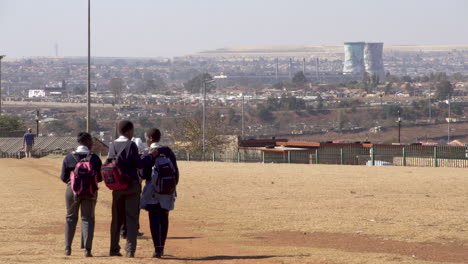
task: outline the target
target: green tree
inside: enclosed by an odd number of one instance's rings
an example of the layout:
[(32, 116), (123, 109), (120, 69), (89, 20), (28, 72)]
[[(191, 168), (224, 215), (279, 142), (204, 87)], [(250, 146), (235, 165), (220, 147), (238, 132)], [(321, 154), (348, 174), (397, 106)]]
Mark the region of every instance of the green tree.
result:
[(262, 106), (260, 106), (257, 111), (257, 117), (263, 121), (268, 122), (274, 121), (275, 118), (270, 110)]
[(452, 78), (452, 80), (460, 82), (458, 81), (465, 81), (465, 78), (462, 73), (458, 72), (457, 72), (453, 74), (451, 78)]
[[(184, 86), (185, 90), (191, 93), (200, 93), (204, 84), (203, 82), (205, 81), (209, 81), (213, 80), (212, 76), (211, 75), (207, 73), (203, 73), (196, 76), (184, 84)], [(208, 93), (215, 89), (216, 87), (213, 82), (211, 82), (206, 84), (206, 92)]]
[(451, 96), (453, 92), (453, 88), (450, 82), (451, 81), (445, 80), (443, 81), (441, 81), (436, 84), (436, 88), (435, 97), (440, 100), (442, 100), (451, 97)]
[(6, 116), (5, 114), (0, 116), (0, 132), (7, 132), (22, 131), (26, 130), (24, 125), (23, 120), (15, 116), (7, 115)]
[(305, 87), (305, 86), (308, 82), (308, 80), (302, 71), (299, 71), (293, 76), (292, 81), (297, 88), (301, 88)]

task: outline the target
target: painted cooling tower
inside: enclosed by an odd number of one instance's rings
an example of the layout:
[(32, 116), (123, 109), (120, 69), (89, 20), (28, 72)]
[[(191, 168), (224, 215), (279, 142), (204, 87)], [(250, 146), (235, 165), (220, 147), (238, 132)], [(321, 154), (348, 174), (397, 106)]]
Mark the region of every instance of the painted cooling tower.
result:
[(379, 77), (380, 82), (384, 81), (385, 79), (385, 74), (383, 62), (383, 43), (366, 43), (364, 49), (364, 59), (365, 69), (367, 73), (371, 75), (376, 73)]
[(346, 42), (344, 44), (345, 56), (343, 72), (345, 74), (363, 74), (365, 70), (364, 61), (364, 50), (365, 42)]

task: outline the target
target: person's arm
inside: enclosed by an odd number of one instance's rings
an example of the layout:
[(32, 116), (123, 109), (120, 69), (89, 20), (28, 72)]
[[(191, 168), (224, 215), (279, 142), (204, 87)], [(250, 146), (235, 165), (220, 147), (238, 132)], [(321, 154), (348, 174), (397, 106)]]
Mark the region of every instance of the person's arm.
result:
[(35, 136), (34, 135), (30, 136), (32, 137), (32, 146), (34, 146), (35, 142)]
[(26, 141), (26, 135), (23, 135), (23, 149), (25, 147)]
[(151, 163), (153, 160), (153, 156), (151, 153), (140, 156), (138, 152), (138, 148), (134, 142), (132, 142), (129, 151), (129, 158), (132, 162), (136, 168), (141, 169), (151, 165)]
[(92, 166), (93, 164), (93, 169), (96, 171), (97, 175), (97, 180), (98, 182), (102, 182), (102, 176), (101, 172), (102, 162), (98, 155), (94, 154), (93, 155), (92, 159), (93, 161)]
[(69, 155), (67, 155), (64, 159), (63, 161), (61, 175), (60, 177), (61, 179), (64, 183), (68, 183), (70, 180), (70, 174), (71, 170), (68, 167), (68, 159)]
[(176, 172), (175, 176), (176, 180), (176, 184), (178, 184), (179, 180), (179, 170), (177, 164), (176, 156), (175, 155), (170, 148), (168, 148), (170, 153), (169, 158), (173, 164)]

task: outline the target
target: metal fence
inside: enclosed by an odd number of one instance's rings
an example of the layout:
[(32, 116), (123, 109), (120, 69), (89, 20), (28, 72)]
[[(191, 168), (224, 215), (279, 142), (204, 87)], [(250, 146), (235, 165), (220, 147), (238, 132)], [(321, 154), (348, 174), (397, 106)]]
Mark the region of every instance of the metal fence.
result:
[[(331, 146), (321, 147), (314, 149), (292, 150), (273, 149), (255, 150), (242, 150), (238, 152), (207, 152), (204, 154), (200, 152), (191, 152), (179, 151), (175, 153), (178, 160), (193, 161), (229, 162), (248, 163), (280, 163), (303, 164), (325, 164), (348, 165), (392, 166), (433, 167), (443, 167), (468, 168), (468, 147), (442, 146), (430, 146), (412, 145), (408, 146), (392, 145), (374, 145), (371, 147), (349, 144), (351, 145)], [(64, 155), (68, 152), (58, 151), (33, 151), (33, 157), (38, 158), (50, 155)], [(24, 151), (20, 151), (16, 153), (6, 153), (0, 151), (0, 158), (13, 158), (20, 159), (25, 157)]]
[(229, 162), (250, 163), (280, 163), (303, 164), (325, 164), (348, 165), (389, 166), (435, 167), (443, 167), (468, 168), (468, 147), (440, 146), (408, 146), (376, 145), (372, 147), (355, 146), (329, 147), (306, 150), (282, 151), (244, 151), (225, 153), (211, 152), (203, 154), (199, 152), (195, 153), (180, 151), (175, 153), (178, 160), (195, 161)]

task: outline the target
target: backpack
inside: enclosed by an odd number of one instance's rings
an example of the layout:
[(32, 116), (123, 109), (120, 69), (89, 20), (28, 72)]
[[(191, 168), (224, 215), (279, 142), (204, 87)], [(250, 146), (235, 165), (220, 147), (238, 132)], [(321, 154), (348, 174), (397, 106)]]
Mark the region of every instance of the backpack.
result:
[(77, 163), (74, 169), (70, 175), (71, 187), (75, 195), (81, 197), (93, 197), (96, 193), (98, 189), (97, 172), (93, 168), (90, 160), (92, 156), (91, 151), (86, 157), (80, 160), (78, 155), (75, 153), (71, 154), (75, 159)]
[(128, 189), (129, 177), (123, 168), (122, 163), (120, 156), (125, 149), (133, 142), (129, 140), (125, 147), (121, 151), (117, 153), (115, 149), (115, 145), (113, 146), (115, 154), (114, 158), (108, 158), (104, 164), (102, 165), (101, 172), (104, 181), (107, 187), (111, 190), (123, 190)]
[(176, 171), (174, 166), (171, 160), (164, 154), (158, 154), (160, 155), (156, 158), (152, 173), (152, 183), (154, 191), (159, 194), (165, 195), (174, 194), (176, 187)]

